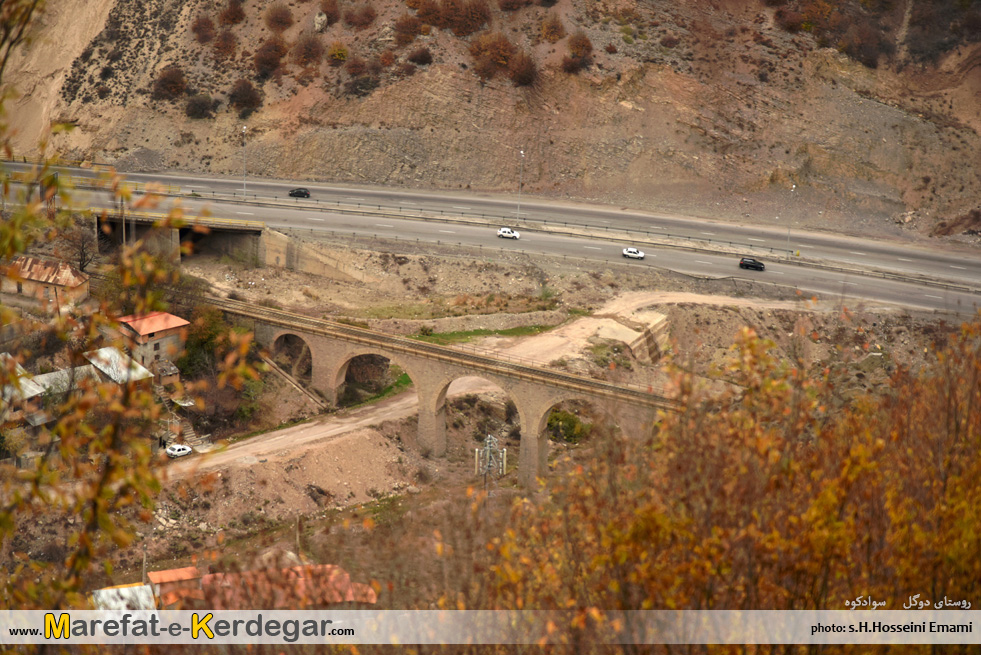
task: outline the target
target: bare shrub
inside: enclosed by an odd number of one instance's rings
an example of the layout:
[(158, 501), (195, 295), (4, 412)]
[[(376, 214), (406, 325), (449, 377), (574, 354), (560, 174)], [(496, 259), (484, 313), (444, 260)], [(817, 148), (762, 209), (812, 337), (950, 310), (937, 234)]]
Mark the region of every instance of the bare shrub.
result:
[(349, 52), (347, 47), (343, 42), (335, 41), (329, 46), (327, 54), (330, 65), (336, 67), (342, 65), (347, 60)]
[(192, 30), (197, 41), (203, 45), (213, 40), (216, 34), (215, 24), (209, 16), (203, 14), (198, 16), (192, 25)]
[(669, 34), (662, 37), (659, 42), (663, 46), (667, 48), (673, 48), (680, 44), (680, 39), (676, 36), (671, 34)]
[(583, 61), (565, 54), (562, 60), (561, 67), (564, 72), (572, 74), (578, 73), (583, 67)]
[(352, 8), (344, 12), (344, 21), (349, 26), (359, 30), (365, 29), (373, 23), (377, 17), (377, 12), (369, 2), (358, 7)]
[(233, 86), (229, 94), (229, 104), (240, 111), (240, 116), (244, 118), (261, 106), (262, 100), (260, 93), (250, 81), (244, 78), (238, 80)]
[(540, 28), (540, 33), (542, 39), (551, 43), (555, 43), (565, 37), (566, 33), (564, 26), (558, 15), (554, 12), (549, 12), (542, 21)]
[(317, 65), (322, 61), (325, 50), (324, 46), (320, 39), (314, 34), (305, 34), (299, 38), (293, 47), (292, 54), (294, 61), (301, 66)]
[(368, 95), (379, 85), (379, 78), (368, 75), (363, 75), (350, 79), (344, 86), (345, 93), (360, 97)]
[(489, 23), (491, 18), (490, 5), (487, 4), (487, 0), (443, 0), (440, 10), (440, 27), (451, 29), (456, 36), (469, 36)]
[(294, 21), (291, 10), (282, 2), (276, 2), (268, 7), (264, 16), (264, 20), (267, 27), (276, 34), (280, 34), (293, 25)]
[(339, 7), (338, 0), (321, 0), (320, 5), (320, 10), (327, 16), (327, 25), (329, 26), (338, 22), (341, 17), (341, 12)]
[(242, 0), (228, 0), (225, 8), (219, 16), (219, 21), (221, 25), (232, 25), (240, 23), (245, 19), (245, 13), (242, 4)]
[(153, 94), (153, 98), (157, 99), (172, 100), (176, 99), (184, 94), (187, 85), (183, 72), (180, 67), (171, 64), (162, 70), (154, 84)]
[(421, 33), (422, 21), (416, 16), (409, 14), (403, 14), (396, 19), (394, 26), (396, 44), (399, 46), (404, 46), (410, 43)]
[(432, 63), (433, 57), (431, 52), (428, 47), (423, 46), (415, 49), (407, 57), (408, 61), (418, 65), (428, 65)]
[(516, 48), (502, 32), (483, 32), (471, 43), (470, 52), (475, 59), (486, 57), (503, 69), (508, 66), (511, 58), (516, 53)]
[(614, 54), (618, 52), (617, 46), (611, 43), (605, 46), (605, 51), (610, 54)]
[(798, 33), (802, 28), (804, 20), (804, 16), (800, 13), (792, 10), (778, 9), (775, 14), (775, 19), (778, 25), (785, 30), (791, 33)]
[(415, 73), (417, 69), (415, 65), (407, 62), (403, 62), (395, 69), (394, 74), (398, 77), (402, 78), (411, 76)]
[(534, 84), (538, 77), (538, 69), (533, 57), (522, 49), (512, 57), (509, 64), (509, 74), (512, 81), (515, 86), (528, 86)]
[(390, 50), (387, 50), (382, 52), (379, 56), (379, 62), (385, 69), (393, 65), (396, 59), (395, 53)]
[(367, 73), (367, 64), (361, 57), (353, 56), (346, 62), (345, 67), (346, 72), (353, 77), (356, 77)]
[(592, 54), (593, 48), (592, 43), (583, 30), (578, 30), (570, 36), (568, 44), (570, 55), (574, 58), (584, 61), (588, 61)]
[(422, 22), (431, 25), (439, 26), (441, 22), (441, 18), (440, 7), (436, 0), (421, 0), (420, 4), (417, 10), (417, 15)]
[(211, 97), (206, 94), (198, 94), (191, 97), (188, 101), (185, 110), (185, 114), (190, 118), (197, 119), (210, 118), (213, 102)]
[(481, 57), (476, 60), (473, 67), (474, 72), (481, 80), (488, 80), (493, 78), (501, 68), (487, 56)]
[(215, 41), (213, 48), (215, 58), (219, 61), (234, 58), (236, 53), (238, 39), (230, 29), (225, 29), (220, 33)]
[(498, 0), (498, 3), (501, 10), (506, 11), (515, 11), (529, 5), (531, 0)]
[(261, 45), (253, 57), (254, 66), (257, 74), (260, 79), (264, 79), (274, 73), (280, 66), (283, 58), (287, 52), (285, 44), (279, 38), (271, 38)]

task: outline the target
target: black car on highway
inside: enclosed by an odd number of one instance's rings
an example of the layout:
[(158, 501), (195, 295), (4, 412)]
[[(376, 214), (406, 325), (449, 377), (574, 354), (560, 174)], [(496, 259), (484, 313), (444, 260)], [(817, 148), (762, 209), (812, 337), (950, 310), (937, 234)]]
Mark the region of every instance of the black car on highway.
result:
[(760, 271), (764, 271), (765, 267), (764, 263), (754, 258), (748, 257), (742, 257), (739, 262), (739, 268), (744, 269), (751, 269)]
[(297, 188), (289, 191), (289, 197), (305, 198), (309, 198), (310, 194), (309, 190), (305, 188)]

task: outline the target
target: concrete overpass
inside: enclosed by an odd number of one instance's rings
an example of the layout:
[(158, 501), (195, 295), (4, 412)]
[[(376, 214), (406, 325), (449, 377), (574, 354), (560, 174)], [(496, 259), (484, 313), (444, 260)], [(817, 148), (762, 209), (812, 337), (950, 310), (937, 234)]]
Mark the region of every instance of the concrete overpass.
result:
[(214, 249), (230, 254), (234, 253), (259, 261), (264, 261), (263, 242), (262, 235), (265, 228), (265, 222), (211, 217), (198, 217), (187, 219), (181, 228), (167, 228), (161, 227), (169, 215), (161, 212), (102, 210), (105, 214), (99, 214), (100, 210), (93, 208), (92, 212), (98, 214), (98, 225), (101, 230), (107, 228), (111, 239), (121, 244), (124, 236), (128, 243), (142, 239), (150, 252), (175, 262), (180, 262), (180, 247), (183, 242), (191, 243), (206, 236)]
[(519, 462), (519, 482), (529, 488), (547, 467), (548, 441), (545, 429), (550, 410), (558, 403), (569, 400), (586, 400), (610, 414), (625, 435), (638, 436), (653, 429), (659, 409), (673, 409), (675, 403), (649, 389), (627, 387), (530, 365), (506, 361), (445, 346), (440, 346), (238, 301), (209, 299), (209, 303), (227, 313), (252, 319), (257, 342), (272, 351), (288, 335), (301, 339), (310, 350), (312, 361), (312, 384), (334, 404), (352, 358), (371, 353), (384, 356), (408, 373), (419, 395), (419, 437), (421, 448), (435, 456), (444, 456), (447, 447), (445, 410), (446, 394), (450, 383), (461, 377), (478, 376), (499, 385), (516, 404), (521, 428), (521, 444)]

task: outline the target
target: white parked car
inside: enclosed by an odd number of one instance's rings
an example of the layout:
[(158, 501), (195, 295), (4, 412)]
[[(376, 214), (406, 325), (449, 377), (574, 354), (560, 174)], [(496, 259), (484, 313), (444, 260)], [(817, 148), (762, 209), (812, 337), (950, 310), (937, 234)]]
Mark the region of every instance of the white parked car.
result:
[(176, 458), (191, 454), (193, 452), (191, 448), (184, 444), (172, 444), (166, 448), (166, 454), (171, 458)]
[(503, 227), (498, 230), (497, 235), (498, 237), (503, 238), (520, 239), (520, 233), (507, 227)]
[(629, 247), (622, 250), (623, 257), (627, 258), (640, 259), (644, 259), (645, 253), (633, 247)]

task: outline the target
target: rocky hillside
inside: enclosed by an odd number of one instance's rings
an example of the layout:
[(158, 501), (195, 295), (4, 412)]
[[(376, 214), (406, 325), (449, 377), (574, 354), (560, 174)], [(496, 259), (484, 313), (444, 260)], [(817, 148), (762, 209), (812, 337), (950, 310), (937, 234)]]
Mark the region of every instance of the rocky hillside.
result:
[(81, 8), (69, 0), (50, 0), (45, 29), (21, 63), (18, 87), (29, 92), (12, 110), (22, 150), (34, 148), (46, 120), (70, 121), (77, 129), (52, 141), (65, 156), (115, 163), (121, 170), (183, 170), (238, 174), (242, 165), (241, 127), (246, 124), (249, 173), (289, 179), (515, 192), (522, 163), (525, 193), (590, 199), (618, 205), (763, 222), (784, 222), (846, 231), (932, 233), (939, 229), (977, 240), (981, 165), (981, 0), (929, 4), (812, 0), (703, 0), (681, 4), (667, 0), (318, 0), (96, 0)]

